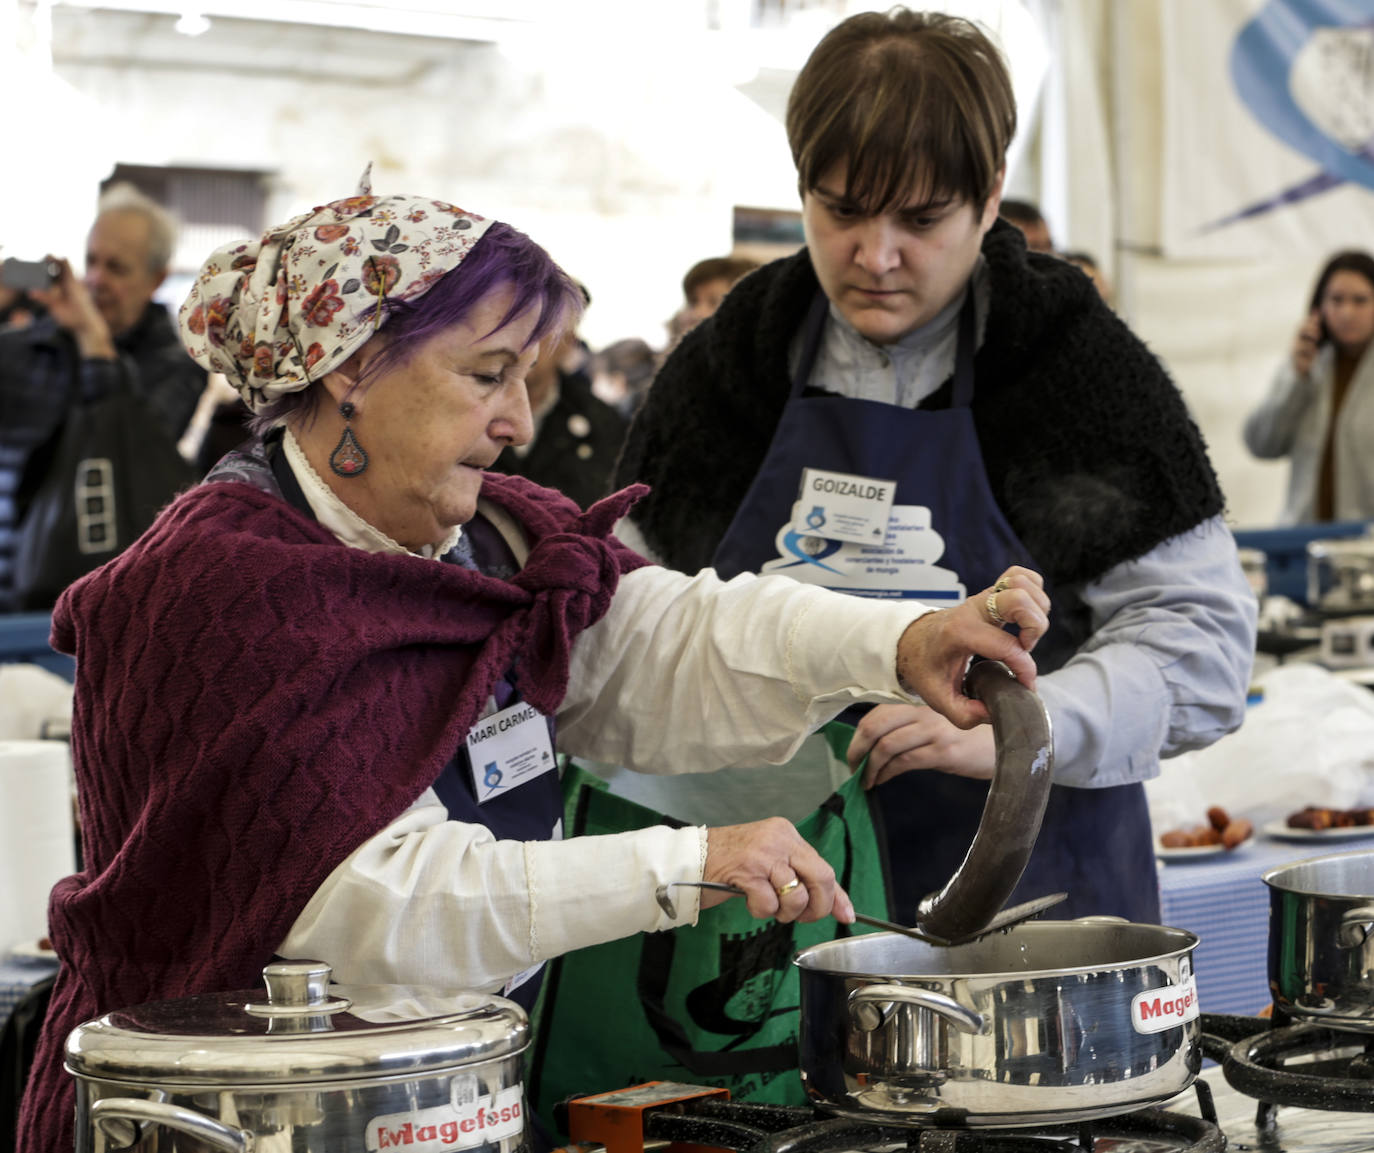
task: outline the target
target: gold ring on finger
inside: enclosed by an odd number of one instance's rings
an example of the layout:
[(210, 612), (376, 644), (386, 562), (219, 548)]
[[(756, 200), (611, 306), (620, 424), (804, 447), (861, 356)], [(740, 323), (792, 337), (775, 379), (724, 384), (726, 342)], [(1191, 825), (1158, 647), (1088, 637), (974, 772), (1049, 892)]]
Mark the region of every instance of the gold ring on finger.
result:
[(800, 886), (801, 882), (796, 876), (792, 880), (777, 890), (779, 898), (784, 897), (789, 893)]
[(997, 581), (993, 587), (993, 592), (998, 592), (1005, 591), (1011, 587), (1010, 577), (1003, 575)]
[(985, 602), (985, 607), (991, 622), (999, 626), (1005, 626), (1008, 622), (999, 612), (997, 606), (996, 599), (998, 595), (998, 591), (994, 589), (988, 595)]

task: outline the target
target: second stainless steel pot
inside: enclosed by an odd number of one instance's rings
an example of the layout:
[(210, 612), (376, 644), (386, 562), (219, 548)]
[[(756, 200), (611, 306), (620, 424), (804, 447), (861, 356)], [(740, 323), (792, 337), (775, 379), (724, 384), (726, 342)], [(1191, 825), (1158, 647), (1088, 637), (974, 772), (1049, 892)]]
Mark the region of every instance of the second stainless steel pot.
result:
[(806, 1090), (814, 1102), (830, 1111), (861, 1119), (914, 1125), (1004, 1127), (1073, 1122), (1107, 1116), (1166, 1099), (1192, 1083), (1202, 1059), (1192, 955), (1199, 938), (1183, 930), (1089, 917), (1080, 921), (1032, 922), (966, 945), (943, 948), (885, 932), (830, 942), (800, 952), (795, 962), (801, 969), (800, 1067)]
[(405, 987), (329, 985), (330, 968), (316, 961), (277, 962), (266, 968), (267, 991), (210, 994), (132, 1007), (78, 1026), (66, 1043), (67, 1068), (77, 1079), (77, 1153), (210, 1153), (371, 1153), (390, 1148), (418, 1153), (482, 1148), (483, 1153), (520, 1153), (528, 1147), (527, 1113), (521, 1076), (529, 1026), (520, 1006), (496, 996)]
[(1262, 876), (1270, 891), (1270, 912), (1268, 970), (1271, 992), (1276, 1006), (1294, 1017), (1349, 1031), (1374, 1033), (1374, 852), (1363, 850), (1301, 860), (1269, 870)]

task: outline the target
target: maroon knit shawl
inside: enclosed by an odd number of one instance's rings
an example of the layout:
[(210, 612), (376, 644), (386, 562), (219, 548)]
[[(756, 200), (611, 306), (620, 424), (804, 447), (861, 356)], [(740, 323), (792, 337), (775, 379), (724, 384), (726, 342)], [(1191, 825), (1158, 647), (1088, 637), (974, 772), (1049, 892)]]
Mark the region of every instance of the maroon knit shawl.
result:
[(399, 816), (433, 781), (461, 744), (499, 678), (510, 671), (525, 700), (553, 715), (566, 692), (571, 642), (604, 615), (622, 574), (647, 563), (610, 536), (612, 526), (646, 489), (638, 485), (580, 512), (568, 498), (517, 477), (486, 476), (481, 494), (521, 523), (532, 546), (525, 567), (509, 582), (450, 564), (350, 548), (278, 498), (244, 483), (206, 483), (177, 499), (128, 551), (67, 589), (53, 613), (53, 646), (77, 657), (72, 749), (80, 799), (85, 870), (57, 884), (49, 906), (50, 933), (62, 963), (19, 1122), (20, 1151), (72, 1150), (73, 1081), (62, 1069), (62, 1045), (74, 1026), (113, 1009), (204, 992), (258, 988), (262, 970), (313, 893), (348, 854)]

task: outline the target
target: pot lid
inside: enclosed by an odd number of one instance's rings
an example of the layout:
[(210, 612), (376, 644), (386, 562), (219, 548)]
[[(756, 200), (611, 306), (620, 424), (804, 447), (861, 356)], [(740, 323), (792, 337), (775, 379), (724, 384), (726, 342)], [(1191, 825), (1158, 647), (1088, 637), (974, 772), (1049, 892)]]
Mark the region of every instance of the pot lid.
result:
[(412, 1076), (522, 1053), (528, 1043), (528, 1020), (522, 1007), (504, 998), (475, 992), (388, 985), (330, 986), (330, 966), (313, 960), (270, 963), (264, 970), (266, 990), (206, 994), (117, 1010), (75, 1028), (66, 1042), (66, 1066), (72, 1073), (95, 1079), (189, 1085), (293, 1084)]

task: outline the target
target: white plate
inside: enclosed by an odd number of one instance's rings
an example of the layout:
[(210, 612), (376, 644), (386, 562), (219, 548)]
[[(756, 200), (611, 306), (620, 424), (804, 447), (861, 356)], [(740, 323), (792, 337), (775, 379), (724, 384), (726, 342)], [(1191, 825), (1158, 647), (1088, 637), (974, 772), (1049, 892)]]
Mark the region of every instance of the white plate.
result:
[(1155, 854), (1157, 859), (1167, 862), (1182, 862), (1209, 858), (1229, 852), (1239, 852), (1249, 845), (1248, 839), (1232, 850), (1227, 850), (1223, 844), (1215, 844), (1187, 847), (1167, 847), (1157, 846)]
[(1281, 818), (1265, 824), (1261, 830), (1265, 835), (1275, 839), (1298, 842), (1329, 842), (1353, 840), (1374, 837), (1374, 825), (1344, 827), (1319, 830), (1288, 827)]
[(53, 950), (41, 948), (37, 940), (16, 944), (9, 951), (11, 956), (26, 959), (56, 959), (56, 954)]
[(1366, 667), (1330, 669), (1331, 674), (1340, 679), (1369, 687), (1374, 688), (1374, 668)]

